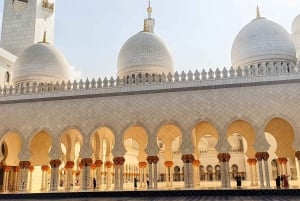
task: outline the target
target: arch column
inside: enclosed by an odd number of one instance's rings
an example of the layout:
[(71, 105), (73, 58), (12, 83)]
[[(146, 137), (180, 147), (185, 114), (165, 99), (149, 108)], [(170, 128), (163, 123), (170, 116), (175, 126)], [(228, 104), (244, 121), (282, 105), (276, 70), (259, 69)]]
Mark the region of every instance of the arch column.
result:
[(189, 188), (193, 187), (193, 166), (192, 164), (194, 160), (194, 156), (191, 154), (187, 155), (182, 155), (182, 159), (184, 164), (184, 178), (185, 188)]
[(254, 177), (252, 165), (252, 160), (254, 159), (248, 159), (247, 162), (249, 166), (250, 172), (250, 176), (251, 186), (254, 186)]
[[(41, 187), (41, 191), (43, 191), (47, 190), (48, 182), (48, 176), (49, 166), (43, 166), (41, 167), (42, 171), (42, 176)], [(30, 185), (31, 187), (31, 184)]]
[(9, 190), (9, 173), (11, 169), (11, 167), (9, 166), (4, 166), (3, 169), (4, 173), (3, 178), (3, 186), (2, 188), (3, 192), (8, 192)]
[(255, 158), (253, 161), (253, 170), (254, 184), (256, 186), (258, 186), (258, 180), (257, 165), (257, 161)]
[(218, 157), (220, 163), (221, 175), (221, 184), (222, 188), (230, 188), (231, 184), (230, 183), (230, 178), (229, 165), (229, 161), (231, 157), (229, 153), (220, 153), (219, 152)]
[[(153, 185), (154, 190), (155, 189), (157, 189), (157, 185), (158, 177), (157, 172), (158, 172), (157, 168), (157, 164), (159, 160), (159, 157), (157, 156), (148, 156), (147, 159), (149, 164), (150, 164), (149, 167), (149, 182), (151, 189)], [(152, 174), (152, 170), (153, 172), (153, 177)], [(151, 162), (151, 165), (150, 163)]]
[(51, 160), (50, 163), (51, 168), (50, 183), (50, 191), (56, 191), (58, 190), (59, 178), (59, 166), (61, 165), (61, 161), (59, 160)]
[(270, 187), (270, 179), (269, 175), (268, 160), (269, 156), (268, 152), (263, 152), (262, 154), (262, 158), (264, 162), (265, 175), (266, 179), (266, 186), (269, 187)]
[(256, 158), (258, 162), (259, 171), (260, 187), (264, 187), (264, 176), (263, 172), (262, 157), (262, 152), (257, 152), (255, 155)]
[(124, 166), (125, 158), (123, 157), (116, 157), (113, 159), (114, 163), (114, 167), (115, 175), (114, 173), (115, 178), (114, 180), (115, 190), (121, 190), (123, 189), (124, 177), (123, 179), (124, 173)]
[(27, 191), (28, 187), (28, 174), (30, 166), (31, 165), (30, 161), (20, 161), (19, 165), (20, 169), (18, 176), (18, 190), (21, 191)]
[(147, 159), (149, 166), (149, 188), (152, 188), (157, 189), (157, 179), (158, 181), (157, 174), (157, 164), (159, 160), (159, 157), (157, 156), (148, 156)]
[(297, 157), (298, 162), (298, 166), (300, 169), (300, 151), (296, 151), (295, 154), (296, 159)]
[(249, 165), (250, 170), (250, 174), (251, 186), (256, 186), (258, 185), (257, 176), (257, 171), (256, 166), (257, 160), (252, 158), (250, 159), (247, 160), (247, 161)]
[(82, 169), (82, 173), (81, 186), (82, 190), (86, 190), (90, 189), (91, 185), (91, 179), (90, 174), (91, 166), (92, 162), (93, 162), (91, 158), (85, 158), (81, 160)]
[[(296, 163), (296, 158), (294, 157), (289, 157), (288, 160), (290, 170), (291, 180), (297, 180), (297, 174), (298, 176), (297, 172)], [(288, 176), (288, 173), (287, 174)]]
[(172, 181), (173, 183), (172, 179), (172, 175), (171, 177), (172, 173), (172, 167), (174, 163), (172, 162), (174, 161), (165, 161), (164, 166), (165, 164), (166, 178), (166, 186), (168, 187), (172, 187)]
[[(259, 168), (260, 184), (261, 187), (264, 187), (264, 181), (266, 181), (266, 186), (269, 187), (270, 187), (270, 180), (269, 175), (268, 162), (269, 154), (266, 152), (257, 152), (256, 155), (255, 155), (258, 161)], [(265, 180), (264, 178), (265, 175)], [(263, 160), (263, 164), (262, 162)]]
[(105, 178), (107, 187), (110, 187), (112, 183), (112, 174), (111, 169), (113, 165), (114, 164), (110, 161), (106, 161), (105, 164), (106, 171), (105, 174)]
[(194, 179), (194, 186), (200, 186), (200, 173), (199, 168), (200, 164), (200, 160), (195, 160), (192, 162), (194, 171), (192, 172), (194, 172), (193, 177), (194, 175), (193, 181)]
[(31, 191), (32, 187), (32, 180), (34, 168), (34, 166), (30, 166), (29, 169), (29, 182), (28, 180), (29, 186), (28, 191)]
[(20, 167), (19, 166), (15, 166), (14, 169), (14, 180), (12, 188), (13, 191), (17, 191), (18, 189), (18, 177), (20, 169)]
[(281, 169), (280, 174), (283, 175), (288, 175), (287, 166), (288, 159), (286, 158), (278, 158), (278, 162), (280, 165), (280, 171)]
[(103, 161), (101, 160), (97, 160), (95, 161), (96, 169), (96, 188), (99, 189), (101, 188), (102, 182), (102, 169)]
[(73, 177), (72, 170), (74, 166), (74, 162), (72, 161), (67, 161), (66, 166), (65, 164), (66, 174), (66, 181), (65, 190), (67, 191), (71, 190), (71, 189), (73, 185)]
[(146, 185), (147, 173), (146, 169), (147, 167), (147, 163), (145, 162), (139, 162), (138, 167), (139, 165), (139, 176), (140, 180), (139, 178), (140, 183), (140, 187), (145, 187)]

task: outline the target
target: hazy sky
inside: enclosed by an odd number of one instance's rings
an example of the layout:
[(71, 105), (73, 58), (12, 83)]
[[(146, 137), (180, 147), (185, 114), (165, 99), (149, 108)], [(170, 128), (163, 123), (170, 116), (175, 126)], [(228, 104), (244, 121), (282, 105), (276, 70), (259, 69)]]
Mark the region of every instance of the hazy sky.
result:
[[(152, 0), (153, 16), (156, 20), (155, 33), (159, 35), (168, 45), (172, 53), (175, 65), (175, 69), (180, 72), (185, 69), (185, 71), (205, 68), (228, 67), (231, 65), (231, 47), (234, 39), (243, 26), (244, 26), (256, 17), (256, 10), (257, 0)], [(90, 77), (116, 76), (118, 54), (124, 42), (143, 28), (143, 20), (147, 15), (146, 9), (148, 2), (147, 0), (56, 0), (56, 11), (55, 44), (65, 55), (69, 62), (80, 73), (83, 78)], [(290, 32), (293, 19), (300, 13), (300, 0), (260, 0), (259, 3), (262, 16), (274, 21), (280, 24)], [(3, 0), (0, 0), (0, 13), (2, 17), (3, 4)]]

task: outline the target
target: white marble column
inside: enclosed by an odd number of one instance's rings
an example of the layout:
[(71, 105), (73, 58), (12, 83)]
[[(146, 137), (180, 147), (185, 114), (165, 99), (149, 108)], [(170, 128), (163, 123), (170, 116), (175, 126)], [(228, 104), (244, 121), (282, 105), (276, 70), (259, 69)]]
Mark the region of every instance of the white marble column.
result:
[(229, 153), (221, 153), (217, 155), (220, 163), (221, 172), (220, 170), (221, 176), (221, 184), (222, 188), (230, 188), (231, 184), (230, 185), (230, 180), (229, 163), (230, 157), (231, 157)]
[(228, 161), (226, 162), (225, 163), (225, 173), (226, 177), (225, 175), (226, 180), (225, 184), (226, 182), (226, 188), (230, 188), (231, 187), (231, 183), (230, 172), (229, 161)]
[(87, 190), (91, 188), (91, 176), (90, 174), (92, 162), (93, 162), (91, 158), (85, 158), (81, 160), (82, 170), (82, 175), (81, 173), (82, 178), (81, 185), (82, 190)]
[(259, 173), (260, 187), (263, 188), (264, 186), (264, 180), (263, 167), (262, 163), (263, 155), (262, 153), (264, 152), (257, 152), (255, 155), (256, 158), (258, 162)]
[(102, 173), (101, 175), (103, 162), (102, 160), (97, 160), (95, 161), (96, 169), (96, 188), (99, 189), (101, 188), (102, 182)]
[(3, 192), (8, 192), (9, 190), (9, 185), (8, 187), (9, 183), (8, 185), (9, 181), (8, 182), (9, 178), (9, 172), (11, 169), (11, 167), (10, 166), (6, 166), (2, 168), (4, 169), (3, 175), (4, 173), (3, 178), (3, 186), (2, 188)]
[[(296, 151), (295, 154), (295, 156), (298, 161), (298, 166), (300, 169), (300, 151)], [(299, 182), (300, 177), (299, 174), (297, 177), (297, 178)], [(299, 169), (298, 171), (296, 171), (298, 175), (300, 171)]]
[(149, 187), (148, 188), (152, 189), (153, 187), (153, 173), (152, 175), (153, 169), (153, 163), (151, 163), (153, 162), (149, 163), (149, 160), (148, 163), (149, 169), (148, 167), (149, 175)]
[(263, 187), (264, 187), (264, 180), (263, 171), (262, 160), (258, 160), (259, 174), (260, 182), (260, 186)]
[(258, 186), (258, 181), (257, 166), (257, 161), (255, 161), (255, 163), (253, 165), (254, 181), (254, 185), (257, 186)]
[(187, 171), (189, 167), (188, 164), (188, 163), (184, 163), (184, 183), (186, 188), (189, 184), (188, 183), (189, 178), (188, 180), (188, 173), (186, 173), (186, 169)]
[(270, 187), (270, 179), (269, 175), (268, 162), (267, 160), (264, 160), (265, 175), (266, 179), (266, 186), (269, 187)]
[(50, 163), (51, 168), (50, 183), (50, 191), (56, 191), (58, 190), (59, 180), (59, 167), (61, 163), (61, 161), (59, 160), (51, 160)]
[(185, 188), (189, 188), (193, 187), (193, 171), (192, 162), (194, 161), (194, 157), (191, 153), (190, 155), (182, 155), (182, 159), (184, 164), (184, 177), (185, 181), (184, 182), (185, 184)]
[(115, 190), (118, 190), (119, 188), (119, 167), (120, 166), (116, 165), (114, 167), (114, 179), (115, 183), (114, 181), (114, 186)]
[(189, 175), (188, 173), (189, 177), (189, 178), (188, 182), (189, 181), (188, 185), (191, 189), (194, 185), (194, 176), (193, 172), (194, 174), (193, 169), (193, 164), (192, 163), (188, 163), (189, 169)]
[(21, 191), (27, 191), (28, 189), (28, 174), (30, 166), (30, 161), (20, 161), (19, 166), (20, 166), (20, 170), (19, 174), (20, 174), (18, 181), (19, 185), (18, 183), (18, 190)]
[(247, 161), (250, 172), (250, 174), (249, 177), (250, 175), (251, 186), (254, 186), (254, 180), (253, 165), (253, 159), (248, 159)]
[(171, 167), (169, 168), (170, 174), (170, 187), (174, 186), (173, 185), (173, 179), (174, 181), (173, 174), (174, 174), (173, 167)]
[(67, 161), (66, 165), (65, 166), (66, 171), (65, 188), (66, 191), (70, 191), (73, 187), (74, 183), (73, 185), (73, 178), (72, 171), (74, 166), (74, 162), (72, 161)]
[(200, 170), (199, 172), (200, 161), (198, 160), (194, 160), (192, 164), (193, 164), (193, 171), (194, 169), (193, 174), (194, 186), (200, 186)]
[(122, 190), (123, 190), (124, 182), (124, 165), (122, 165), (124, 164), (120, 165), (119, 169), (120, 167), (120, 180), (119, 189)]
[(123, 176), (124, 170), (123, 172), (125, 159), (124, 157), (115, 157), (113, 161), (114, 161), (115, 169), (115, 190), (122, 190), (123, 188), (124, 179), (123, 178), (124, 174)]

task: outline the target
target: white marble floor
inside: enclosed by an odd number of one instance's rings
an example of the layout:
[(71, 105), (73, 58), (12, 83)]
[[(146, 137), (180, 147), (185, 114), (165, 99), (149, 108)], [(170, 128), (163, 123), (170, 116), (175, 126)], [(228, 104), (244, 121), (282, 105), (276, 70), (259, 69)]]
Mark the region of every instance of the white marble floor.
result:
[[(299, 201), (300, 197), (290, 196), (245, 196), (241, 197), (235, 196), (237, 197), (228, 196), (224, 197), (212, 196), (205, 196), (201, 197), (197, 196), (191, 196), (187, 197), (175, 197), (153, 198), (154, 197), (149, 198), (145, 197), (141, 198), (133, 198), (129, 197), (117, 198), (74, 198), (67, 199), (69, 198), (53, 199), (43, 199), (43, 201), (153, 201), (155, 198), (155, 201)], [(26, 201), (37, 201), (35, 200), (23, 200)], [(13, 201), (11, 200), (1, 200), (4, 201)]]

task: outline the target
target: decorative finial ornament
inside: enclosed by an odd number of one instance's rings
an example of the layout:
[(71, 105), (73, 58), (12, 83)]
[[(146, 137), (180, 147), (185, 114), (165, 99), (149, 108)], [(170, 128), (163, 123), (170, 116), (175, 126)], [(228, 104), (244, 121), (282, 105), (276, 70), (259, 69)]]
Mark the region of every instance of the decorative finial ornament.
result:
[(42, 42), (45, 43), (47, 43), (46, 32), (47, 31), (44, 31), (43, 40)]
[(148, 14), (148, 18), (151, 18), (152, 11), (151, 2), (150, 0), (149, 1), (147, 10)]
[(152, 9), (150, 0), (148, 0), (148, 9), (147, 7), (148, 18), (144, 19), (144, 30), (142, 31), (147, 32), (149, 32), (154, 33), (154, 29), (155, 21), (152, 17), (151, 14), (152, 16)]
[(259, 6), (257, 5), (256, 11), (257, 9), (256, 16), (257, 19), (261, 18)]

